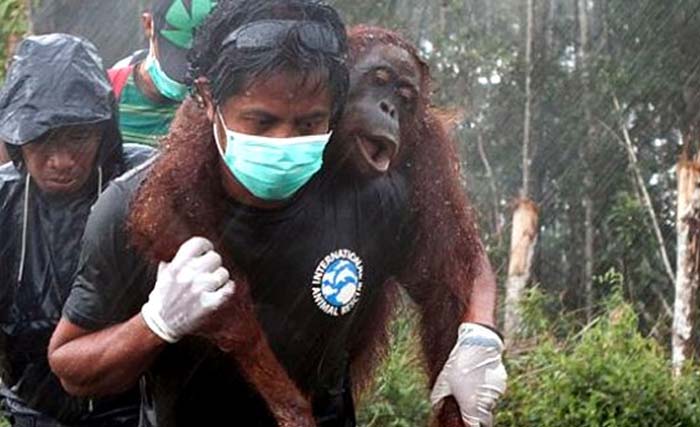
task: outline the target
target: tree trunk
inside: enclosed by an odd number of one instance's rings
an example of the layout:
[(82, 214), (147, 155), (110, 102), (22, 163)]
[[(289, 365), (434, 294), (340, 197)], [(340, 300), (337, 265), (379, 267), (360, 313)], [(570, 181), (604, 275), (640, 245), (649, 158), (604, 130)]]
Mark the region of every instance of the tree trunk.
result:
[(532, 114), (532, 94), (531, 85), (532, 63), (533, 31), (533, 0), (527, 0), (526, 22), (527, 20), (526, 31), (525, 62), (525, 100), (522, 155), (523, 157), (522, 174), (523, 172), (521, 197), (528, 198), (530, 193), (530, 145)]
[[(660, 258), (670, 282), (675, 282), (675, 275), (671, 266), (661, 230), (654, 208), (641, 172), (632, 140), (622, 117), (622, 110), (616, 96), (613, 96), (613, 104), (615, 110), (620, 116), (620, 129), (623, 138), (620, 141), (626, 149), (634, 184), (639, 202), (649, 214), (650, 225), (658, 244)], [(652, 282), (651, 287), (652, 291), (657, 295), (665, 312), (668, 316), (672, 316), (673, 311), (667, 301), (663, 291), (656, 283)], [(619, 139), (616, 133), (608, 127), (603, 125), (612, 135)]]
[(590, 196), (591, 190), (591, 179), (589, 171), (586, 171), (584, 179), (584, 186), (586, 194), (583, 196), (584, 220), (584, 271), (585, 297), (586, 305), (585, 310), (587, 321), (591, 321), (593, 317), (593, 307), (594, 301), (593, 282), (594, 260), (594, 215), (593, 202)]
[(538, 208), (530, 199), (523, 198), (519, 200), (513, 215), (512, 231), (509, 256), (508, 277), (506, 285), (505, 318), (505, 326), (504, 330), (508, 341), (512, 342), (517, 340), (516, 336), (521, 327), (522, 322), (519, 306), (526, 286), (530, 276), (532, 260), (537, 237), (538, 221)]
[(446, 32), (447, 26), (448, 2), (444, 0), (440, 3), (438, 12), (439, 28), (439, 32), (440, 36), (444, 36)]
[(477, 146), (481, 161), (484, 167), (491, 192), (492, 204), (491, 222), (492, 224), (491, 231), (499, 243), (501, 242), (502, 232), (503, 230), (502, 217), (500, 213), (499, 204), (500, 196), (497, 187), (495, 178), (483, 144), (483, 134), (480, 128), (477, 132)]
[(584, 118), (587, 127), (583, 149), (583, 162), (585, 167), (584, 178), (584, 193), (582, 200), (584, 211), (584, 275), (583, 280), (584, 284), (586, 305), (585, 310), (588, 322), (592, 320), (594, 295), (593, 288), (594, 256), (594, 208), (592, 194), (594, 190), (594, 181), (591, 160), (593, 149), (592, 145), (596, 132), (592, 117), (590, 96), (591, 92), (589, 62), (588, 58), (589, 50), (589, 31), (588, 0), (578, 0), (579, 44), (579, 54), (581, 71), (582, 105), (584, 112)]
[(525, 69), (525, 97), (522, 154), (522, 185), (520, 197), (513, 215), (509, 261), (509, 267), (506, 285), (505, 318), (505, 334), (510, 342), (515, 342), (522, 323), (520, 312), (520, 305), (523, 293), (530, 276), (532, 260), (537, 235), (538, 223), (538, 210), (534, 202), (529, 199), (530, 189), (530, 164), (532, 113), (532, 104), (533, 97), (531, 87), (532, 59), (534, 22), (534, 0), (527, 0), (526, 18)]
[(551, 60), (551, 54), (555, 51), (554, 46), (554, 32), (555, 20), (556, 4), (555, 0), (548, 0), (547, 5), (546, 11), (545, 26), (545, 55), (547, 61)]
[(677, 212), (677, 262), (672, 339), (672, 359), (674, 375), (679, 375), (683, 364), (693, 353), (693, 336), (698, 285), (698, 258), (700, 254), (698, 238), (700, 233), (700, 162), (682, 159), (677, 166), (678, 187)]

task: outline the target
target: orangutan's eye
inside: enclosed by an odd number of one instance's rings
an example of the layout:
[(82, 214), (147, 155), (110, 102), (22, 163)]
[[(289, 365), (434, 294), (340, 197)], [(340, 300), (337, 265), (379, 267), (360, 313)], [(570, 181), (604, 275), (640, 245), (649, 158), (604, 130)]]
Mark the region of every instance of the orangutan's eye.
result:
[(376, 85), (383, 86), (389, 84), (391, 79), (391, 75), (388, 70), (380, 68), (381, 69), (376, 69), (374, 72), (374, 81)]
[(404, 102), (409, 103), (413, 101), (416, 97), (416, 93), (415, 93), (414, 89), (408, 86), (402, 86), (397, 89), (397, 93), (398, 95)]

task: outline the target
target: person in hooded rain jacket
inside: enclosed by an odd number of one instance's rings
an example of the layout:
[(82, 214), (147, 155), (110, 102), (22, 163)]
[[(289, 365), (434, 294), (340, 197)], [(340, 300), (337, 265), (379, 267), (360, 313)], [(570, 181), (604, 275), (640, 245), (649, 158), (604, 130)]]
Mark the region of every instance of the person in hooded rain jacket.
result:
[(5, 83), (0, 90), (0, 141), (3, 141), (12, 161), (0, 166), (0, 373), (2, 380), (0, 392), (5, 413), (13, 426), (135, 426), (138, 421), (139, 394), (136, 389), (118, 395), (96, 399), (72, 397), (65, 392), (49, 368), (46, 349), (52, 332), (60, 317), (63, 305), (75, 278), (83, 231), (91, 208), (111, 179), (148, 158), (153, 152), (147, 147), (122, 145), (113, 91), (95, 46), (83, 39), (63, 33), (28, 37), (19, 45)]

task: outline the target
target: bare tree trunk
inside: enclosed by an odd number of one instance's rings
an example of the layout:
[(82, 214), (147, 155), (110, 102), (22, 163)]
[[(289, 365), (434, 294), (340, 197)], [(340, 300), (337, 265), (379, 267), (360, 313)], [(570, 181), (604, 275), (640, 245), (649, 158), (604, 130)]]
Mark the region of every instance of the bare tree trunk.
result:
[(594, 256), (594, 209), (592, 199), (590, 195), (592, 187), (590, 172), (586, 170), (584, 178), (584, 184), (585, 192), (582, 202), (584, 210), (584, 278), (586, 308), (585, 306), (586, 317), (589, 322), (593, 319), (593, 314), (594, 297), (593, 286)]
[(448, 3), (446, 0), (442, 0), (440, 3), (438, 12), (439, 26), (439, 33), (442, 37), (445, 33), (447, 29), (446, 21), (447, 23)]
[(499, 242), (501, 241), (503, 224), (502, 224), (499, 206), (499, 199), (500, 199), (494, 175), (483, 144), (483, 134), (480, 129), (477, 132), (477, 147), (481, 160), (486, 172), (486, 175), (492, 195), (492, 231)]
[[(648, 192), (638, 165), (638, 160), (628, 131), (624, 123), (621, 118), (620, 128), (624, 138), (622, 141), (627, 152), (631, 169), (634, 176), (636, 185), (642, 196), (640, 202), (645, 208), (649, 214), (653, 231), (659, 247), (659, 252), (665, 271), (671, 282), (675, 281), (675, 275), (672, 268), (658, 221), (650, 196)], [(621, 114), (621, 110), (618, 99), (614, 96), (613, 101), (616, 112)]]
[(600, 41), (599, 43), (600, 49), (596, 52), (606, 54), (609, 44), (608, 42), (609, 38), (608, 11), (608, 0), (599, 0), (598, 7), (598, 17), (600, 20), (601, 29), (600, 27)]
[(415, 24), (415, 29), (412, 33), (416, 35), (413, 40), (414, 44), (418, 44), (421, 39), (425, 38), (429, 35), (428, 28), (428, 11), (430, 3), (425, 1)]
[(700, 233), (700, 162), (683, 159), (677, 164), (678, 189), (677, 226), (677, 262), (672, 339), (672, 361), (674, 375), (679, 375), (684, 362), (693, 355), (693, 336), (696, 313), (696, 304), (698, 285), (698, 258), (700, 254), (698, 238)]
[(529, 197), (530, 191), (530, 146), (531, 126), (532, 92), (531, 85), (532, 63), (533, 29), (533, 0), (527, 0), (526, 21), (527, 19), (526, 34), (525, 59), (525, 103), (524, 118), (522, 158), (523, 163), (522, 167), (523, 179), (522, 184), (521, 197), (525, 198)]
[(549, 61), (551, 58), (552, 52), (554, 52), (554, 28), (556, 4), (556, 0), (548, 0), (548, 4), (546, 9), (545, 28), (545, 49), (546, 59)]
[(520, 312), (520, 305), (525, 287), (530, 277), (532, 260), (537, 237), (538, 223), (538, 213), (537, 206), (529, 199), (530, 187), (530, 145), (532, 117), (531, 113), (533, 96), (531, 86), (532, 59), (533, 41), (534, 0), (527, 0), (526, 21), (525, 70), (525, 95), (522, 160), (523, 173), (521, 195), (513, 215), (509, 260), (508, 278), (506, 284), (505, 319), (505, 334), (509, 341), (513, 342), (517, 341), (517, 334), (521, 327), (522, 320)]
[(485, 18), (485, 30), (487, 34), (491, 33), (493, 26), (494, 14), (494, 6), (491, 0), (487, 0), (483, 3), (485, 10), (484, 14)]
[[(659, 251), (659, 255), (664, 266), (664, 271), (672, 284), (676, 281), (676, 273), (673, 272), (659, 224), (650, 196), (647, 190), (638, 164), (638, 160), (633, 146), (631, 138), (621, 116), (619, 126), (623, 137), (622, 138), (612, 129), (602, 121), (599, 122), (608, 133), (616, 138), (626, 150), (632, 176), (636, 196), (641, 206), (643, 206), (649, 215), (649, 226), (652, 230), (657, 242)], [(673, 310), (667, 301), (661, 288), (653, 281), (650, 286), (655, 295), (657, 296), (664, 310), (665, 315), (669, 317), (673, 317)], [(613, 97), (613, 104), (616, 112), (621, 115), (622, 114), (619, 102), (616, 97)]]
[(585, 310), (588, 322), (592, 320), (594, 295), (593, 288), (594, 256), (594, 209), (592, 193), (594, 188), (594, 181), (592, 169), (590, 163), (592, 151), (592, 146), (595, 135), (595, 126), (593, 122), (590, 101), (590, 80), (589, 59), (589, 22), (587, 0), (578, 0), (579, 44), (579, 55), (582, 73), (581, 75), (583, 92), (582, 101), (584, 112), (584, 118), (587, 127), (586, 140), (583, 146), (583, 158), (585, 167), (584, 178), (584, 194), (582, 200), (584, 211), (584, 275), (583, 280), (584, 284), (586, 305)]
[(504, 331), (508, 341), (513, 342), (517, 340), (517, 334), (521, 327), (520, 303), (526, 286), (530, 276), (532, 260), (537, 237), (538, 219), (538, 211), (536, 205), (528, 199), (523, 198), (519, 200), (513, 215), (512, 231), (509, 256), (508, 277), (506, 285), (505, 318), (505, 326)]

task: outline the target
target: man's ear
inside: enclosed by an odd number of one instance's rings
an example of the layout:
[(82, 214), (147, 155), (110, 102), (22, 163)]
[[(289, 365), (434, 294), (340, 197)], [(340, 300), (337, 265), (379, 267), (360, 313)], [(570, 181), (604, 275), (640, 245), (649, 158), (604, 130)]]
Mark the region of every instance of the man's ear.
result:
[(154, 36), (153, 31), (153, 18), (151, 12), (144, 12), (141, 16), (141, 22), (144, 33), (146, 40), (150, 40)]
[(194, 81), (194, 85), (196, 94), (197, 101), (201, 107), (205, 109), (208, 119), (213, 123), (215, 120), (216, 110), (216, 106), (213, 98), (209, 81), (206, 77), (199, 77)]

